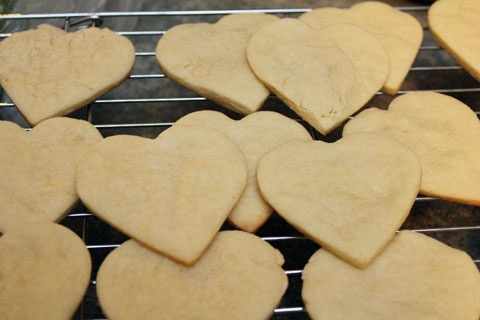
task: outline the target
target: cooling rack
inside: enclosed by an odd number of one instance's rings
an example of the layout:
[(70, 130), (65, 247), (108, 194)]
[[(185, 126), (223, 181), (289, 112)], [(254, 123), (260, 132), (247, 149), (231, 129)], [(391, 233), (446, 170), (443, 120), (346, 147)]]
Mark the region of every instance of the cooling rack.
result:
[[(167, 29), (179, 23), (192, 22), (213, 22), (227, 14), (245, 12), (263, 12), (286, 17), (295, 17), (311, 8), (281, 9), (174, 11), (111, 12), (43, 14), (23, 14), (0, 17), (0, 23), (7, 22), (12, 30), (18, 31), (48, 22), (69, 30), (96, 25), (106, 26), (129, 38), (136, 46), (136, 62), (132, 74), (123, 85), (68, 116), (86, 120), (95, 125), (105, 137), (117, 134), (132, 134), (154, 138), (184, 114), (202, 109), (218, 110), (237, 120), (239, 116), (216, 105), (212, 102), (177, 85), (164, 76), (155, 61), (154, 47)], [(480, 83), (474, 79), (464, 70), (433, 39), (426, 26), (427, 5), (396, 8), (416, 16), (424, 27), (424, 38), (420, 50), (399, 94), (415, 91), (434, 91), (450, 95), (469, 105), (478, 115), (480, 111)], [(454, 247), (466, 251), (480, 268), (480, 215), (479, 208), (426, 197), (419, 196), (402, 228), (424, 233)], [(285, 258), (284, 268), (289, 280), (289, 286), (284, 297), (275, 311), (271, 319), (309, 319), (301, 301), (302, 270), (309, 258), (319, 247), (296, 231), (275, 213), (271, 218), (256, 234), (281, 251)], [(95, 293), (95, 280), (98, 269), (104, 257), (128, 238), (91, 214), (83, 205), (79, 204), (61, 223), (75, 231), (84, 241), (92, 257), (92, 280), (83, 301), (74, 318), (81, 320), (105, 319)], [(315, 139), (331, 142), (341, 138), (341, 127), (326, 136), (321, 135), (300, 119), (272, 94), (264, 105), (263, 110), (274, 110), (301, 122), (310, 132)], [(27, 125), (7, 96), (0, 91), (0, 120), (13, 121), (28, 129)], [(386, 109), (394, 96), (386, 95), (379, 92), (367, 105)], [(0, 41), (10, 36), (9, 32), (0, 33)], [(226, 223), (221, 229), (234, 229)]]

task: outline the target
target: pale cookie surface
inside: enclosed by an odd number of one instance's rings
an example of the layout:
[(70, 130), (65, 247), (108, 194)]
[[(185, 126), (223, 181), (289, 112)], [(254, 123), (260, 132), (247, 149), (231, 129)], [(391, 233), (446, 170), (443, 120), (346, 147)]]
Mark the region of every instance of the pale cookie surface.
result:
[[(316, 28), (321, 28), (331, 24), (344, 23), (352, 24), (363, 28), (374, 36), (384, 47), (389, 57), (390, 63), (390, 71), (381, 91), (391, 94), (397, 93), (401, 86), (417, 54), (423, 38), (423, 30), (421, 25), (412, 15), (401, 11), (385, 3), (374, 1), (368, 1), (357, 4), (346, 10), (332, 7), (328, 7), (315, 9), (300, 16), (299, 19)], [(364, 54), (369, 54), (367, 50)]]
[(236, 142), (246, 159), (248, 170), (248, 179), (246, 188), (241, 198), (229, 216), (229, 221), (236, 226), (248, 232), (255, 232), (269, 217), (273, 211), (272, 207), (265, 201), (258, 190), (257, 178), (257, 166), (261, 156), (274, 147), (280, 144), (294, 139), (311, 140), (311, 136), (303, 126), (295, 121), (275, 112), (262, 111), (251, 114), (238, 121), (233, 120), (221, 113), (213, 111), (199, 111), (187, 115), (177, 121), (174, 125), (200, 125), (209, 127), (220, 131)]
[(171, 79), (224, 107), (243, 114), (247, 114), (258, 110), (271, 92), (257, 78), (249, 67), (246, 57), (246, 47), (251, 34), (263, 25), (278, 18), (272, 15), (257, 13), (249, 14), (232, 14), (224, 17), (214, 24), (204, 23), (182, 24), (169, 29), (160, 39), (156, 48), (156, 58), (163, 72)]
[(108, 29), (89, 28), (74, 32), (65, 32), (61, 29), (48, 25), (41, 25), (36, 29), (15, 33), (10, 37), (0, 43), (0, 83), (21, 113), (30, 124), (34, 125), (45, 119), (66, 114), (85, 105), (123, 82), (130, 72), (134, 64), (135, 52), (133, 45), (128, 39), (117, 34)]
[(385, 50), (375, 37), (362, 29), (351, 25), (333, 25), (320, 29), (316, 29), (297, 19), (285, 18), (269, 23), (253, 34), (247, 46), (247, 58), (255, 74), (284, 102), (301, 117), (322, 134), (327, 134), (366, 104), (383, 85), (390, 69), (388, 57)]
[(165, 131), (156, 139), (149, 139), (135, 136), (119, 135), (106, 138), (84, 158), (77, 171), (77, 189), (82, 202), (96, 215), (143, 244), (182, 263), (190, 265), (196, 261), (213, 239), (244, 190), (247, 177), (245, 159), (235, 143), (222, 134), (212, 129), (201, 127), (184, 126), (171, 128)]
[(207, 251), (193, 267), (185, 267), (149, 250), (132, 240), (126, 242), (110, 254), (101, 265), (97, 278), (97, 291), (100, 303), (107, 316), (112, 320), (131, 319), (170, 319), (174, 320), (205, 319), (269, 319), (287, 288), (288, 280), (282, 267), (284, 260), (280, 252), (272, 247), (268, 243), (253, 235), (242, 231), (221, 231)]
[(420, 188), (420, 193), (430, 196), (458, 202), (476, 205), (480, 205), (480, 169), (478, 165), (480, 161), (480, 123), (475, 113), (465, 104), (449, 96), (431, 92), (415, 92), (400, 96), (391, 102), (388, 110), (382, 110), (374, 108), (366, 110), (347, 123), (343, 132), (344, 136), (366, 131), (381, 134), (395, 139), (407, 145), (419, 155), (422, 166), (422, 182)]
[(430, 31), (434, 37), (446, 51), (450, 53), (457, 61), (461, 65), (475, 78), (480, 82), (480, 0), (440, 0), (433, 3), (428, 12), (428, 23)]
[(26, 131), (14, 123), (6, 121), (0, 121), (0, 166), (4, 168), (0, 182), (0, 232), (2, 233), (15, 226), (30, 221), (59, 221), (67, 214), (78, 201), (75, 185), (75, 173), (76, 167), (86, 152), (103, 138), (95, 127), (86, 121), (67, 118), (53, 118), (41, 122), (30, 131)]
[(65, 320), (71, 319), (82, 300), (89, 283), (91, 268), (91, 261), (89, 253), (83, 241), (72, 231), (60, 225), (49, 222), (31, 222), (10, 230), (0, 238), (0, 290), (1, 294), (0, 307), (2, 320), (37, 319)]
[(261, 159), (258, 168), (258, 179), (260, 190), (266, 199), (283, 218), (308, 237), (344, 260), (360, 268), (368, 266), (372, 261), (390, 241), (409, 213), (417, 195), (421, 177), (420, 163), (415, 153), (395, 140), (371, 133), (365, 133), (346, 137), (334, 143), (328, 143), (320, 141), (291, 141), (273, 149)]
[(333, 320), (354, 319), (363, 320), (398, 319), (421, 320), (429, 319), (442, 320), (477, 320), (480, 315), (480, 278), (478, 270), (470, 257), (464, 252), (453, 248), (425, 235), (405, 230), (400, 232), (385, 250), (367, 269), (361, 270), (353, 267), (336, 258), (325, 250), (321, 249), (311, 257), (303, 272), (303, 283), (302, 296), (307, 311), (313, 320)]

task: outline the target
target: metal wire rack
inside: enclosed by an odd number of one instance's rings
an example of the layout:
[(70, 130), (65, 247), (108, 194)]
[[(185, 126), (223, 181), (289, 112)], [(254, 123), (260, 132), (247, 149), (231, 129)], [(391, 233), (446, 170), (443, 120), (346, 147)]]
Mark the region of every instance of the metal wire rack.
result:
[[(282, 9), (175, 11), (111, 12), (48, 14), (24, 14), (0, 16), (0, 23), (8, 22), (15, 31), (47, 22), (69, 30), (94, 24), (106, 26), (131, 39), (137, 49), (135, 68), (126, 82), (115, 90), (68, 116), (87, 120), (92, 123), (106, 136), (117, 134), (132, 134), (148, 137), (154, 137), (167, 128), (178, 118), (190, 112), (202, 109), (220, 110), (233, 118), (240, 117), (171, 82), (156, 65), (154, 49), (157, 42), (167, 29), (175, 24), (187, 22), (213, 22), (223, 15), (242, 12), (263, 12), (284, 16), (296, 16), (311, 9), (309, 8)], [(480, 111), (480, 83), (474, 79), (464, 70), (433, 39), (426, 26), (427, 5), (397, 7), (417, 17), (424, 24), (424, 39), (420, 50), (399, 94), (421, 90), (440, 92), (453, 96), (469, 105), (478, 115)], [(480, 269), (480, 208), (419, 196), (402, 228), (425, 233), (445, 243), (468, 252)], [(280, 250), (286, 258), (284, 268), (289, 280), (289, 286), (284, 297), (275, 311), (271, 319), (310, 319), (304, 310), (300, 294), (302, 283), (301, 278), (302, 270), (309, 258), (319, 247), (299, 233), (275, 214), (256, 234)], [(93, 264), (91, 284), (74, 318), (81, 320), (104, 319), (95, 291), (95, 279), (99, 266), (108, 253), (128, 238), (94, 216), (80, 203), (61, 223), (75, 231), (84, 241), (91, 254)], [(332, 142), (340, 138), (342, 127), (323, 137), (300, 119), (273, 95), (265, 102), (264, 110), (274, 110), (302, 122), (316, 139)], [(16, 122), (28, 129), (27, 125), (7, 96), (0, 91), (0, 120), (8, 120)], [(379, 92), (367, 105), (385, 108), (394, 97)], [(114, 26), (117, 20), (127, 21), (127, 25), (134, 25), (134, 29), (121, 29)], [(10, 32), (0, 33), (0, 41), (10, 36)], [(222, 229), (233, 229), (226, 222)]]

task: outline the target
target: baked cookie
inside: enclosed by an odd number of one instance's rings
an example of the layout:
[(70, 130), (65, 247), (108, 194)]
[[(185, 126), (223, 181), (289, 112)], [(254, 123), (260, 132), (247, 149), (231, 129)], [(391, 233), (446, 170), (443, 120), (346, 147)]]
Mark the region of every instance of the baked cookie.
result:
[(390, 138), (381, 135), (369, 133), (350, 135), (333, 143), (318, 141), (293, 141), (285, 143), (273, 149), (261, 158), (256, 172), (260, 189), (265, 198), (282, 217), (308, 237), (342, 259), (359, 268), (366, 268), (390, 241), (409, 213), (418, 193), (421, 176), (421, 168), (417, 155), (404, 145)]
[(60, 221), (75, 205), (79, 200), (75, 186), (75, 176), (76, 166), (89, 149), (103, 139), (97, 128), (85, 121), (68, 118), (53, 118), (42, 121), (30, 131), (25, 130), (16, 124), (6, 121), (0, 121), (0, 166), (4, 168), (0, 182), (0, 232), (3, 233), (14, 226), (23, 224), (29, 221)]
[(434, 37), (446, 51), (454, 57), (460, 65), (468, 71), (476, 80), (480, 81), (480, 29), (478, 20), (480, 15), (480, 0), (438, 0), (429, 8), (428, 15), (428, 21), (429, 29)]
[(399, 10), (385, 3), (374, 1), (365, 1), (357, 4), (346, 10), (332, 7), (327, 7), (314, 9), (301, 15), (299, 19), (308, 24), (316, 28), (322, 28), (331, 24), (345, 23), (355, 25), (364, 29), (372, 34), (384, 47), (389, 57), (390, 65), (390, 72), (382, 88), (382, 91), (389, 94), (396, 94), (400, 88), (411, 67), (417, 54), (423, 38), (423, 28), (415, 17), (405, 12)]
[(303, 272), (303, 281), (302, 296), (307, 311), (313, 320), (357, 319), (361, 320), (400, 319), (422, 320), (427, 319), (448, 320), (452, 319), (477, 320), (480, 314), (480, 278), (479, 273), (471, 258), (464, 252), (453, 248), (425, 235), (405, 230), (400, 232), (385, 250), (367, 269), (361, 270), (353, 267), (338, 259), (322, 248), (311, 257)]
[(249, 66), (246, 57), (246, 47), (251, 34), (263, 25), (278, 18), (273, 15), (258, 13), (229, 14), (214, 24), (206, 23), (180, 24), (170, 29), (160, 38), (156, 48), (156, 57), (162, 71), (172, 80), (213, 101), (224, 107), (243, 114), (251, 113), (260, 109), (270, 92), (256, 77)]
[(330, 132), (367, 103), (384, 84), (390, 69), (390, 64), (386, 51), (376, 38), (361, 28), (347, 24), (327, 26), (318, 30), (297, 19), (284, 18), (267, 24), (252, 35), (247, 47), (247, 58), (255, 74), (284, 102), (303, 119), (324, 135)]
[(0, 289), (1, 295), (0, 304), (1, 316), (2, 320), (37, 319), (48, 319), (57, 320), (71, 319), (83, 298), (90, 281), (91, 263), (90, 255), (83, 241), (72, 231), (60, 225), (49, 222), (29, 222), (14, 228), (5, 233), (0, 239)]
[(469, 107), (453, 97), (433, 92), (413, 92), (398, 97), (392, 101), (388, 110), (373, 108), (366, 109), (347, 123), (343, 131), (344, 136), (366, 131), (381, 134), (395, 139), (407, 145), (419, 155), (422, 167), (422, 180), (419, 193), (429, 196), (472, 205), (480, 205), (480, 169), (478, 165), (480, 161), (480, 123), (476, 115)]
[(205, 127), (181, 126), (167, 129), (156, 140), (135, 136), (119, 135), (106, 138), (88, 153), (78, 167), (77, 174), (77, 190), (82, 201), (94, 214), (141, 243), (179, 262), (190, 265), (196, 261), (211, 242), (242, 194), (246, 184), (247, 174), (245, 159), (235, 143), (219, 132)]
[(0, 43), (0, 84), (30, 125), (35, 125), (44, 119), (67, 114), (74, 110), (86, 105), (124, 81), (133, 67), (135, 58), (135, 51), (131, 42), (126, 38), (117, 34), (106, 28), (102, 29), (93, 27), (69, 33), (50, 25), (41, 25), (36, 29), (15, 33)]
[(258, 188), (257, 179), (257, 165), (262, 155), (279, 144), (295, 139), (308, 140), (312, 139), (307, 130), (299, 123), (278, 113), (267, 111), (260, 111), (249, 115), (238, 121), (233, 120), (221, 113), (213, 111), (198, 111), (187, 115), (176, 121), (174, 125), (202, 125), (220, 131), (237, 143), (247, 162), (248, 172), (248, 179), (246, 188), (239, 201), (230, 214), (228, 219), (232, 224), (245, 231), (254, 232), (272, 215), (273, 209), (263, 198)]
[(242, 231), (221, 231), (205, 253), (193, 267), (187, 267), (176, 263), (144, 247), (131, 239), (109, 254), (100, 267), (97, 278), (97, 291), (99, 300), (105, 314), (112, 320), (131, 319), (141, 318), (145, 320), (154, 319), (269, 319), (288, 286), (288, 280), (282, 267), (284, 260), (280, 252), (272, 247), (268, 243), (253, 235)]

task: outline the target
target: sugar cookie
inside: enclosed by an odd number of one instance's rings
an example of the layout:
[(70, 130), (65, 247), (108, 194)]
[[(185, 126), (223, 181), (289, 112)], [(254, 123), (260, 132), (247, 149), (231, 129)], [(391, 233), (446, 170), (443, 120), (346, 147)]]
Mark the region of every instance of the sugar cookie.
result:
[(171, 79), (224, 107), (243, 114), (251, 113), (258, 110), (271, 93), (256, 77), (250, 68), (246, 58), (246, 47), (251, 34), (264, 24), (277, 19), (274, 15), (259, 13), (244, 13), (227, 15), (214, 24), (202, 23), (180, 24), (168, 30), (160, 39), (156, 48), (156, 58), (163, 72)]
[(155, 253), (132, 240), (126, 242), (112, 252), (101, 265), (97, 278), (97, 290), (100, 303), (108, 318), (114, 320), (141, 318), (145, 320), (154, 319), (269, 319), (288, 286), (288, 280), (281, 266), (285, 262), (281, 253), (256, 236), (242, 231), (222, 231), (217, 236), (210, 247), (193, 267), (186, 267)]
[(75, 233), (63, 226), (49, 222), (29, 222), (8, 231), (0, 238), (0, 289), (1, 295), (0, 304), (1, 316), (2, 320), (37, 319), (49, 319), (56, 320), (71, 319), (83, 298), (90, 281), (91, 261), (89, 253), (84, 243)]
[(274, 148), (261, 158), (257, 171), (259, 187), (264, 197), (282, 217), (308, 237), (346, 261), (360, 268), (368, 266), (390, 241), (409, 213), (418, 193), (421, 176), (421, 170), (419, 160), (416, 154), (404, 145), (390, 138), (370, 133), (361, 133), (342, 138), (333, 144), (320, 141), (291, 141)]
[(179, 262), (190, 265), (196, 261), (211, 242), (242, 194), (246, 183), (247, 175), (245, 159), (235, 143), (219, 132), (205, 127), (183, 126), (166, 129), (156, 140), (135, 136), (119, 135), (106, 138), (88, 153), (78, 167), (77, 174), (77, 190), (82, 201), (93, 213), (121, 231), (147, 246)]
[(16, 225), (22, 224), (28, 221), (59, 221), (75, 206), (79, 199), (76, 190), (75, 183), (76, 167), (88, 150), (103, 139), (100, 133), (93, 125), (85, 121), (68, 118), (53, 118), (42, 121), (30, 131), (26, 131), (16, 124), (6, 121), (0, 121), (0, 166), (4, 168), (0, 182), (0, 232), (4, 232)]
[(285, 18), (267, 24), (252, 35), (247, 47), (247, 58), (255, 74), (284, 102), (302, 118), (322, 134), (327, 134), (339, 125), (355, 112), (365, 105), (384, 84), (390, 69), (390, 64), (386, 51), (374, 36), (359, 27), (344, 24), (328, 26), (321, 29), (316, 29), (297, 19)]
[(299, 17), (300, 20), (316, 28), (322, 28), (331, 24), (346, 23), (355, 25), (362, 28), (371, 33), (384, 47), (389, 57), (390, 65), (390, 72), (381, 90), (390, 94), (396, 94), (400, 88), (412, 65), (417, 54), (423, 38), (423, 29), (418, 20), (408, 13), (399, 10), (385, 3), (377, 1), (365, 1), (352, 6), (350, 9), (344, 9), (329, 7), (318, 8), (303, 14)]
[(67, 114), (89, 103), (120, 84), (126, 79), (134, 65), (135, 51), (131, 42), (126, 38), (115, 33), (109, 29), (92, 27), (73, 32), (66, 32), (50, 25), (41, 25), (36, 29), (15, 33), (0, 43), (0, 84), (15, 104), (21, 113), (31, 125), (35, 125), (44, 119)]
[(480, 0), (436, 0), (429, 9), (428, 14), (428, 21), (429, 29), (434, 37), (446, 51), (450, 53), (457, 61), (463, 67), (475, 78), (480, 82), (480, 29), (479, 25), (480, 7)]
[(361, 320), (400, 319), (422, 320), (427, 319), (448, 320), (452, 319), (477, 320), (480, 314), (480, 278), (478, 270), (470, 257), (464, 252), (450, 247), (428, 236), (405, 230), (400, 232), (385, 250), (367, 269), (361, 270), (353, 267), (336, 258), (325, 250), (321, 249), (312, 256), (304, 269), (302, 295), (307, 311), (313, 320), (357, 319)]
[(473, 205), (480, 205), (480, 169), (478, 165), (480, 161), (480, 123), (476, 115), (469, 107), (453, 97), (433, 92), (413, 92), (397, 97), (390, 105), (388, 111), (375, 108), (367, 109), (356, 116), (345, 125), (343, 135), (347, 136), (359, 132), (367, 131), (385, 135), (395, 139), (407, 145), (419, 155), (422, 166), (422, 182), (420, 188), (420, 193), (430, 196)]

